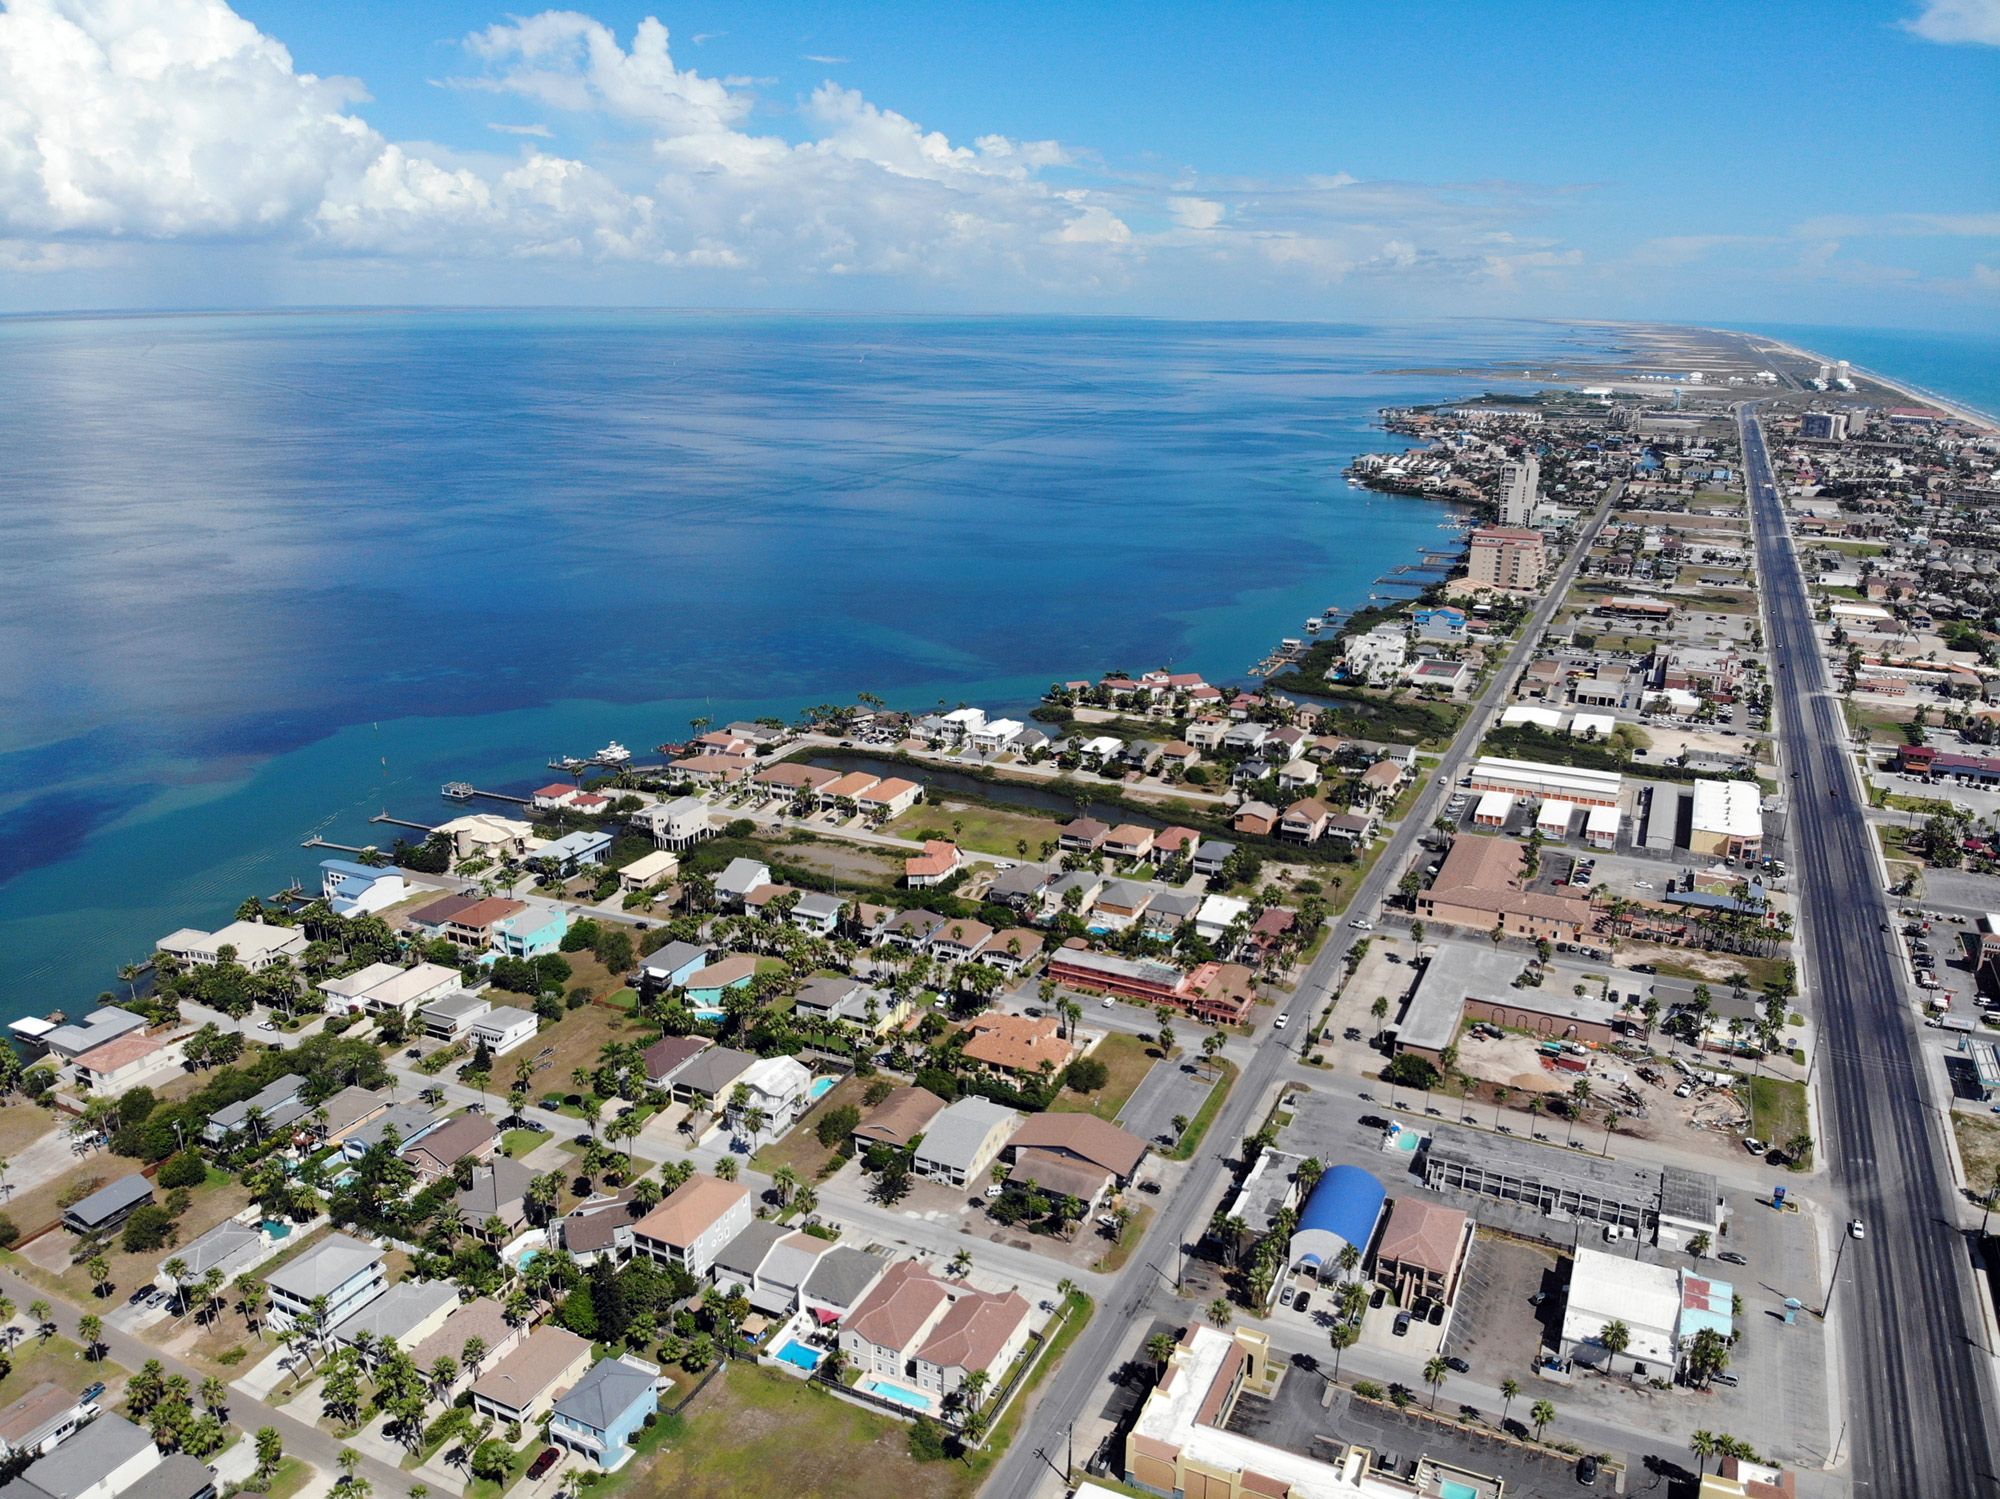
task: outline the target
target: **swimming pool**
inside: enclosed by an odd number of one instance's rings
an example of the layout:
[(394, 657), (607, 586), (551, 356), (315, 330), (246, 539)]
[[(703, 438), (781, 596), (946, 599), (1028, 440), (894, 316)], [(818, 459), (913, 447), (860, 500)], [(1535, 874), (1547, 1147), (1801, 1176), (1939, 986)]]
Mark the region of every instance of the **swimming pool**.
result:
[(725, 1019), (727, 1012), (719, 1008), (698, 1008), (693, 1011), (696, 1018), (701, 1021), (713, 1023), (719, 1023)]
[(810, 1348), (795, 1339), (790, 1339), (780, 1348), (775, 1356), (781, 1361), (807, 1372), (813, 1371), (825, 1356), (823, 1351)]
[(517, 1270), (524, 1271), (539, 1255), (540, 1249), (530, 1248), (521, 1253), (516, 1263)]
[(1454, 1479), (1439, 1478), (1439, 1494), (1442, 1499), (1479, 1499), (1479, 1489)]
[(811, 1085), (810, 1092), (811, 1099), (816, 1102), (837, 1085), (838, 1079), (831, 1076), (816, 1078)]
[(879, 1379), (861, 1381), (860, 1388), (881, 1398), (919, 1412), (928, 1413), (934, 1409), (934, 1403), (928, 1395)]
[(286, 1221), (265, 1219), (262, 1224), (265, 1235), (274, 1241), (280, 1241), (288, 1237), (293, 1231), (293, 1225)]

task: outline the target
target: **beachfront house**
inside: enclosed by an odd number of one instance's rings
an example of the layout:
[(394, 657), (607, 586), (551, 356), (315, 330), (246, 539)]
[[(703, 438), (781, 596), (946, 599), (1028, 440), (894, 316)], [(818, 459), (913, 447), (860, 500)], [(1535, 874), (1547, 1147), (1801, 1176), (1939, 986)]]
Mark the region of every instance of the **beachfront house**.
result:
[(374, 914), (405, 898), (411, 892), (400, 871), (393, 866), (371, 867), (343, 860), (330, 859), (321, 862), (322, 896), (336, 915), (347, 917)]

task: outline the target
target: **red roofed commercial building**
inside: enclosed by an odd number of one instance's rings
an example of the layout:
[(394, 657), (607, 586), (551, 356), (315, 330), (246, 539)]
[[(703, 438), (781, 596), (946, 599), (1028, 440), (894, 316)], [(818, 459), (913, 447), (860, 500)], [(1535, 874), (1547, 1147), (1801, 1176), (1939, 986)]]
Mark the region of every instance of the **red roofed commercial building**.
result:
[(1467, 1213), (1455, 1208), (1405, 1195), (1393, 1203), (1387, 1225), (1376, 1251), (1375, 1281), (1395, 1294), (1398, 1304), (1407, 1308), (1421, 1298), (1448, 1304), (1454, 1299), (1473, 1234), (1473, 1224)]
[(1203, 963), (1187, 974), (1168, 963), (1154, 959), (1130, 959), (1089, 949), (1077, 938), (1051, 955), (1046, 975), (1059, 984), (1121, 997), (1146, 1005), (1166, 1004), (1213, 1023), (1232, 1024), (1245, 1020), (1256, 999), (1253, 973), (1242, 965), (1231, 963)]

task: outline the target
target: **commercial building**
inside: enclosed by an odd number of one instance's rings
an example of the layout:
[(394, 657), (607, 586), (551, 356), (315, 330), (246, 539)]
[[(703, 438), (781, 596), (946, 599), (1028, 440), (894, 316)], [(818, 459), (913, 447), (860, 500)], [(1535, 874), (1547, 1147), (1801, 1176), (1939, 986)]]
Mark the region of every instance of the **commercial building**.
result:
[(1538, 802), (1546, 800), (1560, 800), (1586, 807), (1618, 807), (1623, 791), (1623, 777), (1619, 772), (1558, 765), (1486, 755), (1476, 758), (1469, 770), (1467, 784), (1474, 791), (1502, 791)]
[(1517, 527), (1485, 527), (1474, 530), (1470, 535), (1467, 568), (1468, 581), (1475, 587), (1531, 591), (1539, 587), (1545, 572), (1546, 554), (1544, 539), (1539, 532)]
[(1301, 1430), (1297, 1449), (1280, 1445), (1277, 1432), (1268, 1439), (1232, 1429), (1236, 1405), (1245, 1388), (1267, 1390), (1274, 1375), (1268, 1333), (1239, 1327), (1229, 1332), (1197, 1322), (1186, 1330), (1125, 1438), (1123, 1482), (1156, 1494), (1194, 1499), (1482, 1499), (1500, 1499), (1505, 1486), (1498, 1478), (1420, 1455), (1392, 1477), (1378, 1472), (1375, 1453), (1366, 1447), (1329, 1441), (1320, 1430)]
[(1505, 837), (1458, 836), (1430, 887), (1418, 894), (1417, 913), (1424, 920), (1491, 931), (1497, 924), (1504, 935), (1558, 942), (1576, 942), (1592, 927), (1592, 910), (1587, 898), (1525, 889), (1525, 852), (1521, 844)]
[(1450, 1304), (1454, 1300), (1476, 1227), (1465, 1211), (1405, 1194), (1391, 1205), (1388, 1221), (1376, 1251), (1374, 1277), (1377, 1283), (1389, 1289), (1400, 1306), (1408, 1307), (1421, 1300)]
[[(1357, 1278), (1371, 1248), (1387, 1194), (1380, 1180), (1358, 1167), (1342, 1164), (1329, 1168), (1316, 1183), (1299, 1211), (1298, 1225), (1289, 1242), (1288, 1265), (1293, 1272), (1323, 1285)], [(1345, 1250), (1351, 1247), (1355, 1252), (1355, 1265), (1350, 1269), (1340, 1264)]]
[[(1728, 1340), (1733, 1334), (1732, 1285), (1710, 1277), (1579, 1246), (1572, 1259), (1561, 1334), (1561, 1355), (1581, 1364), (1614, 1372), (1644, 1364), (1649, 1375), (1668, 1379), (1678, 1374), (1697, 1333), (1708, 1328)], [(1603, 1335), (1612, 1322), (1623, 1324), (1628, 1340), (1623, 1350), (1606, 1348)]]
[(1420, 1166), (1424, 1185), (1437, 1192), (1461, 1192), (1515, 1205), (1561, 1222), (1588, 1222), (1656, 1235), (1662, 1248), (1682, 1248), (1695, 1231), (1713, 1234), (1721, 1227), (1722, 1199), (1713, 1176), (1676, 1167), (1649, 1168), (1554, 1148), (1509, 1136), (1476, 1134), (1449, 1126), (1439, 1126), (1425, 1143)]
[[(1256, 999), (1254, 973), (1235, 963), (1204, 963), (1185, 974), (1171, 964), (1155, 959), (1133, 959), (1095, 951), (1083, 945), (1065, 945), (1050, 955), (1046, 974), (1055, 982), (1088, 991), (1115, 995), (1147, 1006), (1165, 1004), (1215, 1024), (1234, 1024), (1246, 1019)], [(1196, 915), (1198, 932), (1203, 918)]]
[(1698, 779), (1694, 784), (1689, 848), (1695, 854), (1730, 859), (1754, 858), (1761, 853), (1763, 834), (1760, 785), (1755, 781)]

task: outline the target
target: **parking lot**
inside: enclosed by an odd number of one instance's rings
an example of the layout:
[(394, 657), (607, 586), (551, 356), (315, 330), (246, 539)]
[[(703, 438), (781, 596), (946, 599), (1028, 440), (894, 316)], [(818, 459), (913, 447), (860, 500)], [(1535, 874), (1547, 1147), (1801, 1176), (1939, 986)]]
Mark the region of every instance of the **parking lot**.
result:
[(1483, 1232), (1476, 1237), (1466, 1265), (1443, 1352), (1470, 1362), (1474, 1376), (1490, 1380), (1524, 1377), (1533, 1366), (1538, 1352), (1557, 1346), (1568, 1261), (1555, 1248)]

